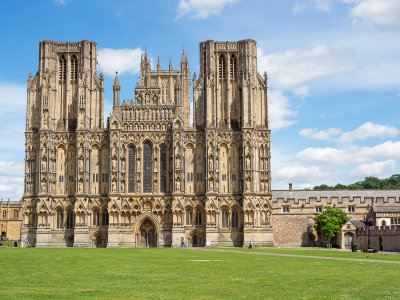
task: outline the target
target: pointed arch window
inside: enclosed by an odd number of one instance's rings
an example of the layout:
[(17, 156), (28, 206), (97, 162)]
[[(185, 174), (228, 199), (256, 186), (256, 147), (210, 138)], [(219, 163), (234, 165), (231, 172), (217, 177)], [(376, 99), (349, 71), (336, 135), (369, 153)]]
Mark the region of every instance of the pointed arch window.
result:
[(73, 229), (74, 225), (74, 215), (72, 211), (68, 211), (67, 213), (66, 226), (67, 229)]
[(233, 55), (232, 56), (230, 59), (230, 78), (235, 79), (236, 79), (236, 57), (237, 56)]
[(222, 212), (222, 227), (224, 228), (229, 227), (228, 223), (229, 215), (228, 211), (225, 208)]
[(225, 78), (225, 59), (224, 55), (221, 55), (219, 59), (219, 78)]
[(143, 192), (148, 193), (152, 192), (152, 147), (151, 143), (148, 141), (144, 143), (143, 152)]
[(62, 210), (58, 210), (57, 213), (57, 229), (62, 229), (63, 227), (64, 215)]
[(78, 61), (76, 55), (73, 55), (71, 59), (71, 80), (77, 80), (78, 70)]
[(165, 145), (162, 145), (160, 148), (160, 172), (161, 170), (160, 179), (160, 192), (165, 193), (166, 193), (167, 179), (167, 150)]
[(135, 155), (136, 153), (135, 148), (134, 146), (130, 146), (128, 149), (128, 193), (133, 193), (135, 190)]
[(66, 59), (64, 55), (62, 55), (59, 60), (59, 80), (66, 80)]
[(239, 227), (238, 222), (238, 212), (235, 208), (232, 212), (232, 216), (231, 221), (232, 227), (236, 227), (235, 228)]

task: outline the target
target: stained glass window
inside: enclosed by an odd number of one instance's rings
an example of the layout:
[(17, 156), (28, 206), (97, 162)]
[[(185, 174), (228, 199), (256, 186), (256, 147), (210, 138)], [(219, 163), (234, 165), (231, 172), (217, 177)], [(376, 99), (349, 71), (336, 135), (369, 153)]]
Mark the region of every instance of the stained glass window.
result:
[(128, 166), (128, 193), (133, 193), (135, 190), (135, 147), (132, 146), (128, 148), (128, 161), (129, 159)]
[(147, 143), (144, 143), (143, 166), (143, 192), (148, 193), (152, 192), (152, 147), (150, 142), (145, 142)]
[(160, 184), (160, 190), (163, 194), (164, 193), (166, 192), (167, 180), (167, 155), (166, 146), (164, 145), (162, 145), (160, 149), (160, 167), (161, 171)]

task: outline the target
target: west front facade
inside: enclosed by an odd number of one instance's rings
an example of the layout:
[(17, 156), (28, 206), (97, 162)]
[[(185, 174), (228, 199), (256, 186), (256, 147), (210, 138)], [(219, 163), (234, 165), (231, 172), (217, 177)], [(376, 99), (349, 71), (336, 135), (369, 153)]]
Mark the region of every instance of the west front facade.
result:
[[(97, 43), (88, 41), (59, 43), (52, 41), (41, 41), (39, 48), (39, 69), (35, 76), (29, 75), (27, 94), (25, 189), (23, 199), (23, 217), (22, 236), (36, 247), (179, 247), (183, 241), (190, 246), (246, 246), (252, 241), (258, 246), (273, 246), (270, 159), (270, 133), (268, 119), (267, 75), (261, 76), (257, 70), (257, 49), (255, 40), (243, 40), (236, 42), (223, 42), (207, 41), (200, 43), (200, 74), (191, 76), (187, 56), (183, 51), (179, 70), (173, 69), (171, 62), (165, 70), (157, 62), (157, 69), (153, 70), (147, 52), (141, 57), (140, 82), (136, 85), (132, 99), (121, 100), (119, 79), (116, 73), (113, 88), (113, 111), (104, 126), (104, 76), (97, 73)], [(190, 107), (191, 81), (193, 86), (193, 125), (190, 124)]]

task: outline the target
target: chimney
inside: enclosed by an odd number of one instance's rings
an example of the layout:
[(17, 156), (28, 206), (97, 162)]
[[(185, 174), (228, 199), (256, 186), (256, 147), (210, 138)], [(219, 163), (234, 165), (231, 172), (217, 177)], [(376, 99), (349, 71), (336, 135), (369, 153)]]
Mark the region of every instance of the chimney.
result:
[(292, 192), (293, 191), (292, 187), (292, 183), (289, 183), (289, 192)]

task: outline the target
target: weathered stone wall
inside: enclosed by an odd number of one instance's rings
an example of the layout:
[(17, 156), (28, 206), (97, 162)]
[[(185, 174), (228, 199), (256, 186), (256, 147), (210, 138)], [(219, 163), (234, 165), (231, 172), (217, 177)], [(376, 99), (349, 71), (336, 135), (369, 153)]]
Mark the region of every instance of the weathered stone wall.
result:
[(314, 244), (313, 233), (309, 231), (309, 227), (312, 222), (312, 218), (308, 215), (285, 215), (279, 214), (272, 216), (273, 232), (274, 242), (274, 246), (281, 247), (288, 247), (311, 246)]

